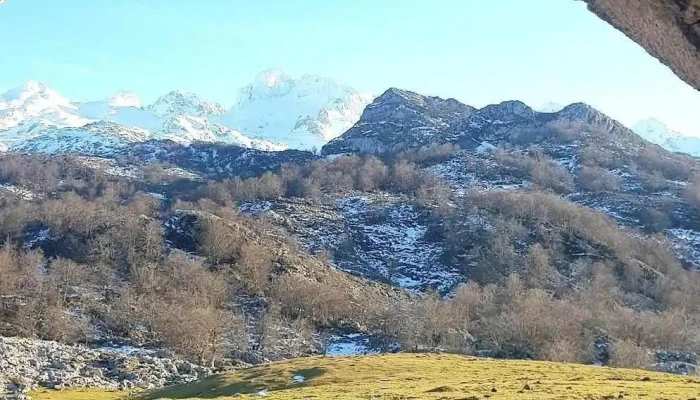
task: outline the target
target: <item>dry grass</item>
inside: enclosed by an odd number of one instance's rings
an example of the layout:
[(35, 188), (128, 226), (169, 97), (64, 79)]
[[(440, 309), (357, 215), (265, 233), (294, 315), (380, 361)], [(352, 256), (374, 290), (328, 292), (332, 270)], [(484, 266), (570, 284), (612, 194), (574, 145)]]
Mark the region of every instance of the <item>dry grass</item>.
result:
[[(326, 399), (438, 399), (445, 400), (506, 399), (531, 400), (554, 399), (700, 399), (700, 379), (638, 370), (618, 369), (559, 363), (495, 360), (449, 355), (402, 354), (375, 356), (331, 358), (305, 358), (275, 363), (208, 378), (199, 382), (136, 395), (121, 395), (123, 399), (132, 398), (143, 400), (166, 399), (198, 399), (259, 398), (255, 394), (264, 389), (269, 392), (265, 399), (276, 400)], [(40, 400), (115, 400), (120, 398), (118, 393), (76, 392), (55, 392), (33, 393), (34, 398)], [(293, 375), (303, 375), (306, 379), (304, 383), (296, 384), (292, 382)]]

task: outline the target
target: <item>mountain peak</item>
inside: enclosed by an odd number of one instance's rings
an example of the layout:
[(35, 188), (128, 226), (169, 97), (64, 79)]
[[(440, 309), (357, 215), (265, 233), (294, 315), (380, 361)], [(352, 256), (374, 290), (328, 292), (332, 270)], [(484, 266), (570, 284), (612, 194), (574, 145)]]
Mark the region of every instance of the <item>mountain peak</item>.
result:
[(224, 125), (241, 132), (245, 132), (261, 139), (286, 143), (293, 149), (309, 149), (322, 146), (330, 140), (340, 135), (355, 124), (366, 105), (372, 100), (373, 96), (339, 84), (331, 79), (313, 75), (305, 75), (297, 79), (291, 77), (279, 69), (260, 72), (250, 84), (240, 89), (235, 105), (221, 119)]
[(523, 118), (530, 119), (534, 118), (535, 114), (534, 110), (521, 101), (513, 100), (506, 101), (496, 104), (489, 105), (479, 110), (479, 113), (485, 117), (492, 120), (497, 120), (505, 122), (507, 121), (511, 121), (517, 118)]
[(426, 97), (417, 93), (393, 87), (388, 89), (376, 99), (376, 102), (379, 103), (387, 101), (393, 102), (398, 101), (404, 101), (416, 103), (423, 103), (425, 98)]
[(44, 92), (48, 90), (48, 87), (44, 84), (38, 81), (32, 80), (30, 80), (26, 82), (20, 87), (23, 92), (35, 93)]
[(681, 133), (671, 130), (666, 124), (655, 118), (650, 118), (639, 121), (631, 127), (633, 131), (646, 140), (659, 145), (664, 146), (668, 145), (671, 142), (683, 136)]
[(586, 116), (592, 113), (601, 113), (591, 106), (585, 103), (581, 102), (577, 102), (568, 105), (561, 109), (558, 113), (561, 114), (573, 116)]
[(36, 81), (28, 81), (21, 86), (0, 95), (0, 130), (11, 129), (21, 124), (22, 122), (40, 117), (50, 120), (57, 125), (72, 124), (71, 120), (75, 120), (74, 116), (67, 111), (76, 107), (67, 99), (45, 85)]
[(141, 107), (141, 99), (134, 93), (125, 91), (121, 91), (113, 95), (108, 99), (109, 106), (114, 107), (134, 107), (138, 108)]
[(238, 103), (239, 105), (258, 100), (284, 96), (288, 94), (295, 85), (295, 80), (288, 75), (283, 71), (279, 69), (270, 69), (258, 73), (254, 78), (252, 83), (240, 89), (238, 95)]
[(276, 86), (285, 84), (294, 81), (291, 77), (281, 69), (269, 69), (263, 71), (256, 75), (254, 81), (256, 86), (265, 86), (271, 88)]
[(212, 115), (222, 115), (225, 109), (218, 103), (206, 101), (201, 99), (195, 94), (180, 90), (174, 90), (162, 96), (154, 103), (148, 107), (153, 114), (159, 117), (164, 117), (181, 114), (192, 115), (198, 117)]
[(454, 99), (425, 96), (406, 90), (390, 88), (368, 105), (363, 112), (359, 122), (340, 137), (328, 143), (322, 150), (325, 155), (357, 152), (364, 153), (380, 153), (388, 151), (393, 152), (410, 148), (414, 148), (439, 142), (452, 125), (473, 113), (475, 109)]
[[(111, 129), (109, 124), (91, 124), (96, 122), (105, 121), (122, 126), (124, 132), (132, 128), (139, 128), (149, 132), (156, 139), (167, 136), (171, 140), (190, 143), (200, 141), (232, 143), (268, 150), (277, 150), (288, 147), (299, 149), (319, 148), (354, 125), (365, 107), (375, 96), (336, 83), (333, 79), (312, 75), (293, 78), (280, 69), (270, 69), (257, 74), (249, 85), (240, 90), (238, 100), (228, 113), (220, 104), (204, 100), (193, 93), (181, 90), (174, 90), (163, 95), (150, 105), (143, 105), (139, 97), (133, 93), (122, 91), (99, 101), (72, 102), (39, 82), (31, 81), (0, 96), (0, 142), (10, 148), (9, 141), (28, 141), (28, 130), (40, 135), (65, 138), (69, 127), (72, 137), (78, 132), (90, 137), (95, 127)], [(63, 151), (69, 149), (68, 145), (54, 148)], [(35, 126), (42, 129), (28, 129)]]
[(40, 96), (45, 97), (61, 97), (58, 93), (54, 91), (44, 84), (34, 80), (29, 80), (20, 86), (10, 90), (1, 95), (0, 96), (0, 101), (11, 102), (23, 102), (28, 98)]

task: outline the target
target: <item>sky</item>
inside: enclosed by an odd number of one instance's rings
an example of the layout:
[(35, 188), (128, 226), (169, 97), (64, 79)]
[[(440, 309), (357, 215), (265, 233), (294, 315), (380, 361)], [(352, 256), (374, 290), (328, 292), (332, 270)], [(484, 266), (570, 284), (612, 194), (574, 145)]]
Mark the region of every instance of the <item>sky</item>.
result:
[(6, 0), (0, 7), (0, 92), (16, 87), (28, 80), (39, 80), (75, 101), (103, 99), (121, 90), (135, 91), (147, 104), (173, 89), (187, 90), (229, 106), (234, 102), (237, 89), (250, 82), (259, 71), (278, 67), (293, 76), (313, 74), (329, 77), (354, 88), (378, 94), (393, 86), (429, 95), (454, 98), (476, 107), (516, 98), (536, 108), (548, 102), (563, 104), (583, 101), (628, 125), (652, 116), (687, 135), (700, 136), (700, 93), (690, 87), (636, 44), (586, 10), (584, 2), (569, 0), (404, 0), (400, 1), (344, 0)]

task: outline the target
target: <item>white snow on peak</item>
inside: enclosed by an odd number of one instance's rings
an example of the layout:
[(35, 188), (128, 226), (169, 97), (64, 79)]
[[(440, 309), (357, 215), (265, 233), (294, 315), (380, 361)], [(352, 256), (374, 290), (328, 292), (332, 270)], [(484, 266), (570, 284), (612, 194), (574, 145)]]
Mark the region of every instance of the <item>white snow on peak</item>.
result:
[(671, 130), (665, 123), (653, 118), (642, 120), (631, 127), (632, 130), (645, 140), (658, 145), (670, 151), (686, 153), (700, 158), (700, 137), (690, 136), (685, 135), (677, 131)]
[(639, 121), (632, 127), (633, 131), (646, 140), (656, 144), (662, 145), (666, 141), (673, 138), (681, 136), (682, 135), (678, 132), (670, 130), (669, 127), (662, 122), (654, 118), (651, 118)]
[(57, 92), (38, 82), (34, 81), (29, 81), (19, 87), (11, 90), (0, 95), (0, 130), (9, 129), (17, 126), (28, 119), (41, 117), (54, 123), (60, 125), (69, 125), (73, 123), (81, 123), (76, 121), (69, 114), (75, 110), (75, 106), (66, 98), (62, 96)]
[(198, 117), (223, 114), (225, 110), (220, 104), (203, 100), (199, 98), (196, 94), (177, 90), (179, 91), (173, 91), (159, 98), (155, 103), (147, 108), (154, 114), (159, 117), (163, 117), (186, 114)]
[(48, 97), (60, 96), (54, 91), (50, 89), (42, 83), (35, 81), (28, 81), (16, 88), (10, 90), (1, 95), (0, 94), (0, 99), (3, 103), (20, 104), (33, 97), (41, 96)]
[(220, 120), (228, 127), (262, 139), (286, 143), (290, 148), (305, 149), (319, 148), (329, 141), (339, 136), (358, 121), (363, 110), (375, 98), (371, 94), (359, 92), (351, 88), (340, 85), (330, 79), (307, 74), (296, 80), (279, 70), (268, 70), (256, 76), (252, 83), (239, 90), (236, 103)]
[(277, 69), (271, 69), (259, 73), (254, 79), (252, 83), (239, 90), (239, 101), (249, 101), (266, 98), (283, 96), (289, 93), (292, 89), (294, 85), (294, 81), (291, 77), (281, 70)]
[(565, 106), (559, 103), (548, 101), (550, 102), (546, 102), (540, 106), (537, 110), (537, 111), (547, 113), (552, 113), (557, 112), (562, 110)]
[(138, 108), (141, 107), (141, 100), (138, 95), (130, 92), (122, 91), (110, 97), (108, 103), (110, 107), (120, 108), (123, 107), (134, 107)]
[[(289, 148), (304, 149), (318, 148), (343, 133), (358, 121), (363, 110), (372, 101), (373, 96), (336, 83), (331, 79), (308, 75), (295, 79), (280, 70), (267, 70), (257, 75), (251, 83), (238, 91), (232, 108), (227, 111), (221, 104), (204, 100), (195, 94), (183, 91), (173, 91), (162, 96), (150, 105), (144, 105), (136, 94), (122, 91), (104, 100), (81, 102), (74, 102), (43, 84), (33, 81), (0, 95), (0, 150), (69, 152), (74, 148), (83, 153), (92, 148), (98, 148), (102, 155), (111, 147), (123, 147), (125, 143), (154, 139), (167, 139), (186, 145), (196, 142), (217, 142), (273, 151)], [(99, 147), (99, 141), (109, 139), (108, 145)], [(58, 140), (70, 140), (74, 143), (53, 143)], [(105, 137), (99, 130), (108, 127)], [(96, 134), (98, 138), (87, 138)]]
[[(99, 121), (79, 127), (65, 127), (61, 128), (48, 126), (38, 126), (23, 140), (12, 143), (9, 150), (26, 153), (45, 153), (49, 154), (66, 153), (73, 153), (106, 156), (114, 154), (128, 144), (148, 140), (150, 132), (137, 128), (131, 128), (104, 121)], [(0, 132), (1, 136), (6, 132)]]
[(269, 151), (280, 151), (286, 148), (284, 145), (251, 138), (242, 133), (228, 128), (220, 124), (210, 121), (204, 117), (197, 117), (186, 115), (178, 115), (167, 120), (163, 126), (162, 130), (156, 133), (155, 139), (168, 139), (184, 145), (188, 145), (195, 142), (216, 142), (235, 145)]

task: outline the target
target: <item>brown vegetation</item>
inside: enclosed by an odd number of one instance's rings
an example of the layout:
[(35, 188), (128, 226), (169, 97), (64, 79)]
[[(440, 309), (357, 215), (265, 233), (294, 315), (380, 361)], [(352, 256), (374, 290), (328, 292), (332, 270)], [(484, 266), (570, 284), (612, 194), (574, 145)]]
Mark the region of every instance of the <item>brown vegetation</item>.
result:
[[(331, 328), (351, 328), (372, 334), (388, 350), (398, 342), (407, 350), (439, 348), (466, 354), (486, 350), (497, 356), (583, 362), (604, 359), (615, 365), (646, 367), (654, 350), (699, 351), (700, 280), (694, 272), (686, 271), (660, 237), (622, 229), (604, 214), (572, 203), (556, 195), (539, 191), (473, 193), (456, 202), (446, 184), (415, 165), (440, 161), (456, 150), (448, 146), (406, 153), (391, 159), (352, 156), (288, 167), (253, 178), (202, 182), (195, 191), (186, 191), (170, 203), (161, 202), (139, 190), (139, 184), (95, 172), (72, 159), (40, 159), (6, 156), (0, 164), (0, 178), (47, 193), (31, 202), (3, 197), (0, 212), (0, 233), (7, 241), (0, 251), (0, 333), (72, 342), (89, 340), (95, 329), (136, 341), (162, 344), (201, 362), (214, 363), (226, 356), (250, 356), (251, 352), (270, 358), (304, 355), (318, 348), (318, 332)], [(415, 295), (348, 276), (305, 253), (263, 219), (245, 217), (235, 210), (236, 203), (289, 196), (315, 198), (354, 192), (389, 191), (403, 194), (420, 208), (434, 210), (436, 236), (445, 239), (444, 261), (461, 269), (468, 281), (444, 299), (434, 293)], [(533, 181), (536, 189), (564, 194), (574, 188), (572, 175), (534, 148), (527, 154), (499, 151), (493, 156), (503, 165)], [(616, 191), (618, 183), (615, 175), (591, 162), (578, 171), (575, 184), (591, 192)], [(676, 162), (660, 161), (652, 151), (640, 164), (663, 167), (667, 176), (684, 177)], [(664, 213), (651, 209), (642, 216), (651, 233), (665, 228)], [(32, 236), (47, 229), (51, 238), (36, 246), (31, 243)], [(691, 183), (686, 190), (687, 200), (697, 206), (696, 185)], [(600, 341), (611, 344), (604, 356), (594, 345)], [(161, 182), (157, 168), (151, 168), (152, 181)]]

